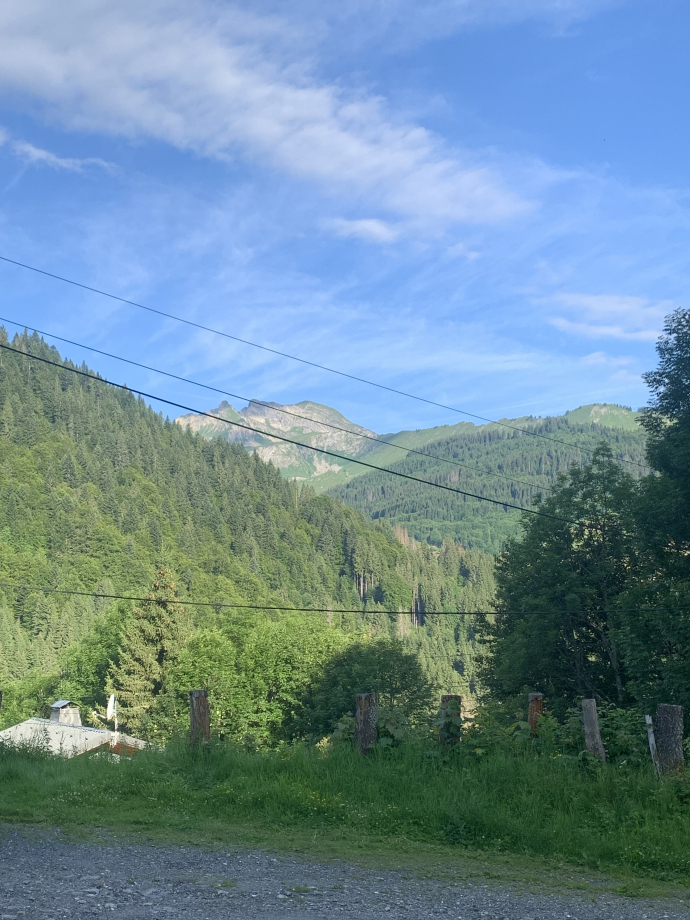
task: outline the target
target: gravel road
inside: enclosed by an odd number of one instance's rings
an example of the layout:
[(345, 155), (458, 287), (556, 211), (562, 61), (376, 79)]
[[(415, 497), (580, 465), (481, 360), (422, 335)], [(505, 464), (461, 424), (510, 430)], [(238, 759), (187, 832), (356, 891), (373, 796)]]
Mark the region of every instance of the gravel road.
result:
[(606, 894), (599, 896), (532, 894), (505, 886), (410, 878), (409, 873), (365, 869), (342, 862), (320, 863), (248, 850), (209, 850), (188, 846), (151, 846), (118, 842), (105, 831), (97, 842), (76, 841), (53, 831), (6, 827), (0, 831), (0, 920), (54, 920), (102, 917), (125, 920), (223, 920), (230, 917), (251, 920), (354, 917), (370, 920), (398, 917), (421, 920), (432, 917), (501, 920), (663, 920), (690, 919), (690, 911), (678, 903), (624, 898)]

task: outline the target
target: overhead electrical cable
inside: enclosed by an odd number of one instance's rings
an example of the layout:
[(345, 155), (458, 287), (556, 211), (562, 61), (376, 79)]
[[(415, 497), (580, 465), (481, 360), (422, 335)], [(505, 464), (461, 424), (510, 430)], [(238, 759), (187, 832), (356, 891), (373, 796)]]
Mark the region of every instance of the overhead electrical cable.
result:
[[(214, 608), (309, 613), (360, 614), (366, 611), (359, 608), (341, 609), (330, 607), (323, 608), (278, 606), (269, 604), (248, 604), (214, 601), (195, 601), (184, 598), (164, 599), (160, 598), (71, 590), (0, 581), (0, 587), (70, 596), (91, 597), (99, 599), (132, 601), (141, 603), (152, 602), (164, 606), (168, 604), (177, 604), (190, 607), (210, 607)], [(538, 609), (514, 611), (481, 610), (469, 611), (417, 611), (418, 615), (431, 616), (444, 616), (507, 615), (511, 616), (532, 615), (564, 614), (574, 616), (584, 616), (588, 611), (552, 608), (543, 610)], [(647, 610), (654, 611), (669, 609), (674, 610), (688, 610), (686, 607), (638, 607), (634, 608), (615, 608), (615, 612), (635, 612)], [(391, 614), (410, 613), (412, 611), (383, 611), (376, 609), (375, 612)], [(612, 611), (601, 610), (595, 612), (608, 613)]]
[[(508, 509), (518, 510), (534, 516), (543, 517), (579, 526), (585, 523), (534, 509), (495, 499), (427, 480), (398, 471), (379, 466), (323, 448), (321, 448), (280, 435), (272, 434), (271, 438), (288, 443), (328, 456), (347, 461), (378, 471), (460, 495), (477, 499)], [(233, 420), (220, 418), (212, 414), (123, 384), (115, 383), (106, 379), (12, 347), (0, 342), (0, 349), (11, 352), (25, 358), (43, 363), (98, 383), (132, 393), (147, 399), (213, 419), (235, 427), (261, 434), (265, 433), (259, 429)]]
[[(538, 490), (551, 491), (552, 487), (508, 476), (500, 473), (486, 471), (470, 465), (446, 458), (439, 457), (422, 450), (407, 447), (397, 444), (375, 435), (368, 435), (302, 415), (260, 400), (243, 396), (126, 358), (96, 348), (4, 317), (0, 317), (1, 322), (24, 328), (56, 340), (157, 374), (226, 396), (258, 405), (294, 418), (310, 422), (363, 439), (383, 444), (405, 452), (419, 455), (434, 460), (448, 464), (454, 468), (458, 467), (474, 471), (486, 476), (503, 479), (512, 483), (519, 483)], [(272, 432), (261, 432), (268, 437), (273, 437)]]
[[(574, 448), (586, 453), (593, 454), (595, 450), (582, 447), (576, 444), (536, 432), (530, 429), (485, 417), (380, 383), (308, 360), (231, 334), (164, 311), (156, 308), (139, 303), (16, 260), (0, 255), (0, 260), (62, 282), (163, 317), (267, 352), (294, 361), (370, 386), (452, 412), (511, 430)], [(620, 457), (620, 461), (647, 469), (651, 469), (645, 464)]]

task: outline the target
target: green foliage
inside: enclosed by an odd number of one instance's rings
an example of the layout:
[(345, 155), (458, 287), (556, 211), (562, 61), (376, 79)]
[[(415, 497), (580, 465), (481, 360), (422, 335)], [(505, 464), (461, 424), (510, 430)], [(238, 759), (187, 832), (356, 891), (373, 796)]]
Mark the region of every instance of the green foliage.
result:
[[(324, 672), (339, 658), (352, 640), (349, 635), (329, 626), (325, 618), (317, 617), (306, 618), (297, 614), (288, 614), (280, 618), (260, 623), (248, 633), (239, 657), (239, 679), (243, 688), (243, 709), (235, 716), (236, 735), (249, 736), (259, 744), (273, 744), (307, 733), (320, 732), (320, 737), (333, 725), (315, 728), (309, 715), (304, 712), (309, 709), (308, 700), (322, 681)], [(352, 695), (348, 702), (353, 706), (355, 701)]]
[[(0, 568), (5, 582), (35, 587), (0, 587), (0, 684), (15, 704), (2, 706), (0, 724), (12, 724), (17, 713), (41, 712), (48, 696), (61, 692), (80, 703), (85, 720), (104, 707), (108, 673), (127, 692), (138, 694), (144, 709), (132, 717), (132, 728), (147, 714), (162, 734), (185, 730), (189, 682), (208, 684), (216, 733), (225, 737), (250, 737), (269, 745), (292, 736), (303, 722), (304, 699), (328, 657), (340, 652), (355, 636), (364, 645), (370, 636), (399, 641), (408, 653), (418, 655), (437, 691), (466, 686), (473, 673), (474, 642), (462, 618), (434, 625), (424, 623), (425, 609), (476, 610), (477, 584), (490, 586), (491, 559), (459, 552), (452, 544), (439, 557), (428, 547), (405, 546), (386, 524), (373, 524), (331, 498), (284, 480), (276, 469), (236, 445), (201, 439), (162, 417), (132, 395), (31, 360), (33, 354), (60, 363), (60, 355), (37, 336), (23, 334), (12, 341), (27, 357), (3, 353), (0, 362)], [(44, 593), (40, 587), (145, 597), (160, 568), (176, 572), (176, 597), (220, 604), (256, 605), (252, 613), (190, 607), (192, 620), (183, 637), (193, 643), (186, 653), (181, 637), (173, 639), (169, 653), (143, 634), (156, 623), (109, 599)], [(261, 607), (331, 608), (333, 615), (299, 614), (289, 621)], [(135, 659), (139, 655), (139, 690), (133, 690)], [(138, 612), (165, 613), (161, 605), (146, 605)], [(220, 635), (225, 655), (212, 648), (212, 637)], [(409, 617), (414, 598), (419, 613), (416, 627)]]
[(458, 743), (462, 739), (463, 735), (464, 720), (461, 709), (461, 701), (452, 697), (445, 704), (441, 706), (439, 714), (434, 724), (438, 731), (438, 736), (439, 744), (443, 746), (452, 746)]
[(676, 703), (690, 708), (690, 311), (679, 309), (666, 318), (664, 333), (657, 345), (659, 368), (643, 376), (653, 392), (649, 407), (644, 410), (642, 422), (648, 434), (648, 459), (659, 475), (649, 476), (641, 483), (635, 509), (641, 562), (630, 574), (626, 592), (620, 599), (627, 612), (621, 619), (619, 641), (629, 664), (631, 690), (640, 703), (651, 709), (659, 702)]
[(636, 562), (632, 508), (635, 483), (612, 458), (609, 447), (601, 446), (589, 464), (562, 477), (555, 492), (538, 506), (545, 516), (524, 515), (521, 540), (510, 540), (497, 565), (497, 616), (486, 619), (483, 631), (492, 651), (485, 667), (485, 682), (497, 696), (515, 696), (527, 689), (543, 691), (560, 713), (575, 696), (595, 695), (601, 699), (624, 701), (626, 676), (616, 640), (617, 619), (614, 612), (617, 598), (626, 589), (630, 569)]
[[(521, 539), (509, 541), (497, 567), (499, 614), (482, 628), (494, 658), (485, 667), (486, 681), (495, 694), (514, 695), (529, 690), (543, 690), (561, 715), (577, 695), (593, 695), (604, 701), (633, 701), (650, 713), (660, 701), (690, 707), (690, 310), (678, 310), (666, 318), (665, 331), (657, 346), (659, 367), (644, 376), (652, 391), (652, 400), (640, 419), (648, 434), (647, 457), (655, 472), (634, 483), (601, 448), (591, 464), (562, 478), (550, 498), (540, 504), (539, 509), (568, 520), (524, 519)], [(636, 756), (631, 742), (627, 756)]]
[(329, 743), (333, 744), (340, 743), (349, 743), (351, 746), (354, 742), (355, 730), (355, 716), (350, 713), (345, 713), (336, 723), (333, 731), (329, 739)]
[(378, 738), (376, 743), (381, 747), (397, 747), (402, 743), (409, 731), (410, 722), (402, 706), (386, 706), (380, 707), (377, 723)]
[(118, 700), (119, 717), (124, 728), (131, 734), (149, 737), (162, 734), (150, 718), (158, 697), (169, 689), (168, 671), (178, 658), (189, 632), (186, 610), (179, 604), (170, 570), (160, 569), (145, 602), (135, 608), (124, 629), (118, 655), (118, 663), (111, 667), (110, 682)]
[[(443, 461), (415, 454), (385, 464), (392, 469), (496, 500), (529, 507), (537, 496), (548, 494), (548, 489), (557, 484), (559, 476), (583, 461), (582, 447), (593, 451), (603, 440), (609, 445), (614, 457), (643, 462), (645, 439), (642, 431), (603, 427), (592, 422), (580, 424), (578, 414), (557, 418), (515, 420), (514, 425), (567, 443), (556, 443), (496, 425), (474, 426), (469, 424), (457, 427), (451, 436), (423, 446), (423, 450)], [(446, 536), (466, 547), (488, 553), (500, 553), (507, 539), (519, 533), (520, 513), (382, 473), (369, 472), (329, 492), (374, 520), (384, 520), (406, 528), (416, 540), (441, 545)], [(489, 472), (516, 479), (493, 478)], [(444, 461), (458, 462), (456, 468)]]
[(381, 707), (397, 710), (411, 721), (420, 720), (428, 713), (432, 705), (433, 689), (425, 675), (417, 656), (404, 650), (396, 640), (380, 638), (366, 642), (355, 639), (325, 663), (319, 680), (314, 682), (306, 695), (302, 723), (304, 733), (320, 738), (327, 734), (346, 712), (352, 711), (357, 693), (378, 692)]

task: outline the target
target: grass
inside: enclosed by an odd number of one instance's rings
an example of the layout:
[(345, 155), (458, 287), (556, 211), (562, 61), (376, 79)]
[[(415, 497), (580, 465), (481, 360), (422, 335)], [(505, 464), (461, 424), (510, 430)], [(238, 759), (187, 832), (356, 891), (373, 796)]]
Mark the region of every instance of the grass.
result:
[(576, 888), (590, 871), (617, 874), (626, 893), (650, 893), (649, 882), (690, 885), (690, 787), (683, 781), (657, 782), (651, 771), (643, 768), (594, 767), (574, 759), (495, 752), (483, 756), (439, 756), (412, 745), (382, 750), (365, 760), (344, 746), (327, 752), (305, 747), (289, 747), (276, 751), (256, 753), (221, 744), (202, 754), (174, 744), (165, 751), (146, 751), (130, 761), (95, 755), (67, 760), (34, 752), (0, 749), (0, 820), (25, 824), (46, 823), (73, 830), (99, 828), (144, 833), (158, 840), (190, 840), (208, 844), (232, 842), (307, 850), (318, 855), (356, 857), (376, 851), (383, 861), (402, 866), (406, 854), (440, 866), (457, 864), (459, 855), (479, 858), (485, 878), (496, 853), (497, 877), (504, 877), (511, 860), (531, 860), (534, 866), (561, 862), (580, 869), (570, 876)]

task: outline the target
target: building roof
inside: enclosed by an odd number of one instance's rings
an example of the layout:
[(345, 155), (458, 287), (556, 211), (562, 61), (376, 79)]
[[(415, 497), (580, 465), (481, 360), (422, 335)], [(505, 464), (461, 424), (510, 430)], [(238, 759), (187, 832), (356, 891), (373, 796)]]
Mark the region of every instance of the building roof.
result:
[(51, 709), (56, 709), (63, 708), (67, 706), (72, 706), (77, 705), (68, 700), (58, 700), (51, 704)]
[(77, 726), (34, 717), (0, 732), (0, 743), (12, 745), (29, 745), (53, 754), (71, 757), (105, 746), (132, 751), (144, 748), (147, 744), (140, 739), (103, 729), (99, 729), (87, 726)]

